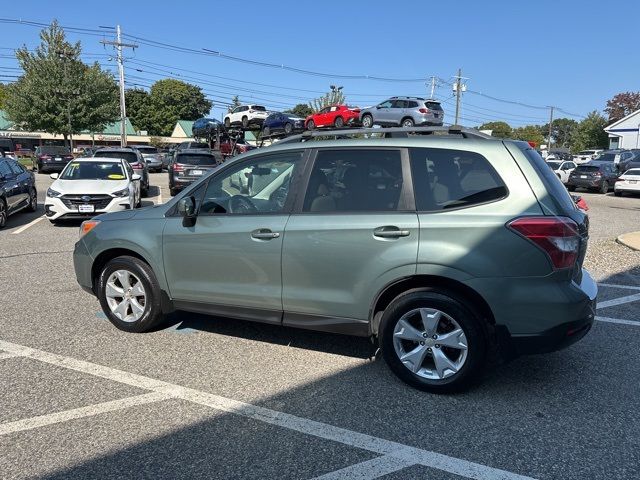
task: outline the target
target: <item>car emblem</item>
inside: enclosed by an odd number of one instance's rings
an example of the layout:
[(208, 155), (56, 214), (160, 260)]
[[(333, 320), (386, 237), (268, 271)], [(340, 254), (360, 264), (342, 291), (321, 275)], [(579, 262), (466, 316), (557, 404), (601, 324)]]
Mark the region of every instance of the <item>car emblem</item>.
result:
[(92, 197), (84, 195), (86, 196), (82, 196), (81, 199), (84, 202), (88, 202), (92, 199), (90, 198)]

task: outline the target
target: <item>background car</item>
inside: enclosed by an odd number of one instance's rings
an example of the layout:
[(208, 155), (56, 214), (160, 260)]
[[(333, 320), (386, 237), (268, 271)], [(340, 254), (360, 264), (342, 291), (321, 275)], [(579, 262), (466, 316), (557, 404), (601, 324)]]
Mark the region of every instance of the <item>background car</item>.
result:
[(601, 149), (587, 149), (589, 150), (584, 150), (575, 155), (573, 160), (577, 164), (581, 164), (586, 163), (592, 160), (600, 153), (605, 150)]
[(95, 152), (94, 157), (97, 158), (119, 158), (127, 161), (136, 173), (141, 176), (141, 194), (144, 198), (148, 195), (149, 185), (149, 179), (148, 168), (143, 156), (138, 150), (127, 147), (116, 147), (112, 148), (103, 148)]
[(360, 119), (363, 127), (368, 128), (375, 125), (386, 126), (394, 126), (411, 127), (415, 125), (426, 125), (439, 126), (443, 125), (444, 116), (444, 112), (439, 101), (415, 97), (392, 97), (376, 106), (362, 109), (360, 113)]
[(613, 187), (618, 177), (618, 172), (613, 162), (605, 161), (601, 162), (593, 161), (587, 164), (579, 165), (570, 173), (567, 185), (568, 190), (573, 192), (577, 188), (585, 188), (591, 190), (595, 190), (605, 194)]
[(176, 146), (175, 151), (178, 151), (190, 149), (205, 149), (209, 150), (210, 149), (210, 145), (208, 143), (195, 141), (184, 141), (186, 142), (182, 142)]
[(200, 179), (209, 171), (215, 168), (223, 162), (223, 158), (221, 152), (201, 149), (177, 151), (168, 169), (169, 175), (169, 184), (170, 194), (174, 196), (185, 187)]
[(617, 196), (621, 196), (625, 193), (629, 193), (640, 194), (640, 168), (634, 168), (626, 171), (618, 178), (614, 185), (614, 194)]
[(126, 160), (119, 158), (110, 159), (93, 157), (76, 159), (68, 164), (60, 174), (55, 173), (50, 176), (55, 180), (47, 190), (45, 202), (45, 215), (53, 223), (63, 218), (73, 218), (92, 217), (99, 213), (114, 212), (139, 207), (141, 203), (140, 175), (135, 173), (132, 167)]
[(233, 126), (242, 126), (244, 129), (254, 125), (261, 126), (264, 121), (267, 117), (268, 113), (265, 107), (260, 105), (255, 105), (242, 105), (235, 108), (224, 117), (224, 124), (226, 128)]
[(37, 146), (35, 150), (35, 161), (38, 172), (43, 173), (47, 171), (61, 171), (66, 165), (70, 161), (74, 158), (68, 147), (51, 145), (46, 145), (44, 146)]
[(246, 142), (246, 140), (242, 138), (235, 138), (235, 139), (231, 136), (225, 135), (220, 138), (220, 143), (217, 149), (225, 158), (234, 156), (258, 148)]
[(350, 125), (359, 124), (360, 114), (360, 109), (357, 107), (350, 107), (346, 105), (335, 105), (331, 106), (327, 106), (318, 112), (307, 117), (305, 121), (305, 128), (312, 131), (314, 128), (331, 127), (341, 128), (346, 125)]
[(625, 150), (620, 153), (617, 165), (619, 172), (626, 172), (632, 165), (636, 163), (640, 163), (640, 149), (633, 149), (629, 150)]
[(546, 161), (547, 165), (551, 168), (561, 181), (565, 184), (568, 182), (570, 173), (576, 168), (576, 164), (572, 161), (558, 161), (553, 160), (549, 161)]
[(214, 118), (200, 118), (193, 123), (192, 128), (192, 132), (194, 137), (205, 138), (210, 138), (216, 134), (216, 132), (223, 131), (224, 127), (223, 123), (218, 120)]
[(0, 159), (0, 228), (5, 227), (8, 216), (23, 210), (34, 212), (37, 210), (37, 192), (35, 182), (35, 178), (32, 172), (28, 172), (24, 167), (11, 158), (2, 156)]
[(150, 172), (162, 172), (162, 161), (161, 154), (158, 148), (156, 147), (144, 145), (138, 145), (133, 147), (131, 147), (137, 150), (141, 153)]
[(280, 112), (274, 112), (267, 117), (263, 123), (262, 128), (262, 136), (268, 136), (277, 133), (291, 134), (291, 133), (304, 130), (305, 126), (305, 119), (298, 117), (294, 115)]

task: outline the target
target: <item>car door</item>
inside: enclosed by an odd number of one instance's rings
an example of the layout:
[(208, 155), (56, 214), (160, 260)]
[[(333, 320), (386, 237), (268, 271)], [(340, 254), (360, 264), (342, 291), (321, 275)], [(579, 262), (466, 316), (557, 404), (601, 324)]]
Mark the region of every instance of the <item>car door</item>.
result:
[(30, 197), (31, 183), (31, 174), (25, 170), (22, 166), (15, 161), (10, 160), (8, 163), (10, 168), (15, 175), (15, 181), (18, 186), (17, 189), (17, 202), (20, 206), (25, 205), (28, 203)]
[(374, 122), (383, 125), (387, 125), (391, 121), (392, 113), (392, 108), (393, 100), (388, 100), (376, 106), (374, 116)]
[(330, 107), (325, 107), (316, 114), (313, 119), (317, 127), (321, 127), (327, 125), (328, 119), (328, 115), (330, 111)]
[(333, 330), (340, 324), (353, 333), (367, 334), (370, 307), (376, 293), (394, 279), (414, 273), (418, 244), (418, 220), (409, 195), (411, 183), (406, 152), (398, 148), (345, 148), (320, 150), (306, 175), (306, 194), (298, 198), (295, 211), (291, 216), (285, 230), (282, 260), (284, 325)]
[(20, 188), (15, 174), (10, 168), (7, 160), (0, 159), (0, 182), (7, 203), (7, 212), (9, 213), (17, 206), (20, 201)]
[(401, 121), (405, 114), (407, 103), (405, 100), (396, 100), (392, 102), (391, 108), (389, 111), (389, 123), (399, 126)]
[[(171, 294), (178, 308), (222, 315), (247, 317), (270, 323), (281, 323), (282, 297), (281, 253), (284, 233), (294, 195), (297, 176), (302, 164), (303, 151), (282, 151), (277, 153), (255, 156), (233, 164), (193, 187), (191, 194), (196, 201), (198, 214), (194, 226), (184, 226), (182, 216), (169, 216), (163, 234), (163, 248), (165, 272)], [(243, 192), (232, 183), (232, 177), (242, 170), (250, 171), (248, 179), (249, 189)]]

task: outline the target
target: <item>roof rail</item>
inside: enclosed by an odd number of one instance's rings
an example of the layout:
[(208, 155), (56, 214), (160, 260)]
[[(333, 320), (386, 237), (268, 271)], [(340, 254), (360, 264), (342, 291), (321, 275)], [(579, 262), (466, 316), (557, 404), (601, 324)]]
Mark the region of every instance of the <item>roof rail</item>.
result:
[(496, 139), (475, 129), (466, 128), (459, 125), (451, 125), (453, 126), (405, 127), (379, 128), (353, 128), (305, 131), (301, 134), (288, 137), (277, 142), (277, 144), (303, 142), (311, 140), (317, 137), (335, 137), (335, 139), (346, 138), (356, 135), (383, 135), (384, 138), (407, 138), (410, 134), (435, 135), (456, 135), (465, 138), (488, 139)]

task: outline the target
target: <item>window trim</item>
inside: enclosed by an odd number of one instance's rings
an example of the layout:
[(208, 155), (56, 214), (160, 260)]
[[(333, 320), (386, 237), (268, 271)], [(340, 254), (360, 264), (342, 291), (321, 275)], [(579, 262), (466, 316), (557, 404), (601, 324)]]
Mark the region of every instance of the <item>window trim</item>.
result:
[[(434, 150), (434, 149), (454, 151), (459, 152), (472, 153), (480, 156), (484, 159), (495, 174), (501, 181), (506, 191), (505, 195), (495, 199), (468, 205), (462, 205), (457, 207), (433, 209), (434, 210), (422, 210), (418, 208), (416, 200), (415, 204), (416, 210), (418, 214), (439, 214), (472, 208), (502, 201), (506, 199), (510, 196), (510, 192), (509, 188), (488, 158), (477, 152), (470, 150), (444, 148), (424, 147), (410, 147), (408, 152), (411, 171), (413, 175), (413, 168), (411, 168), (411, 150), (418, 149)], [(412, 186), (412, 190), (415, 198), (416, 185), (413, 182)], [(435, 202), (432, 197), (432, 202), (435, 206)]]
[[(309, 215), (313, 216), (324, 215), (345, 215), (349, 216), (358, 215), (390, 215), (412, 213), (416, 212), (415, 200), (414, 196), (412, 174), (410, 167), (410, 160), (407, 147), (390, 146), (378, 147), (370, 146), (365, 147), (359, 146), (346, 147), (338, 147), (314, 148), (309, 150), (310, 153), (303, 173), (303, 177), (298, 187), (298, 193), (295, 205), (291, 214), (294, 215)], [(344, 150), (370, 151), (391, 150), (400, 152), (403, 186), (399, 198), (398, 205), (396, 210), (368, 210), (366, 211), (358, 210), (334, 211), (330, 212), (307, 212), (303, 210), (308, 186), (312, 172), (320, 152), (329, 151), (346, 151)]]

